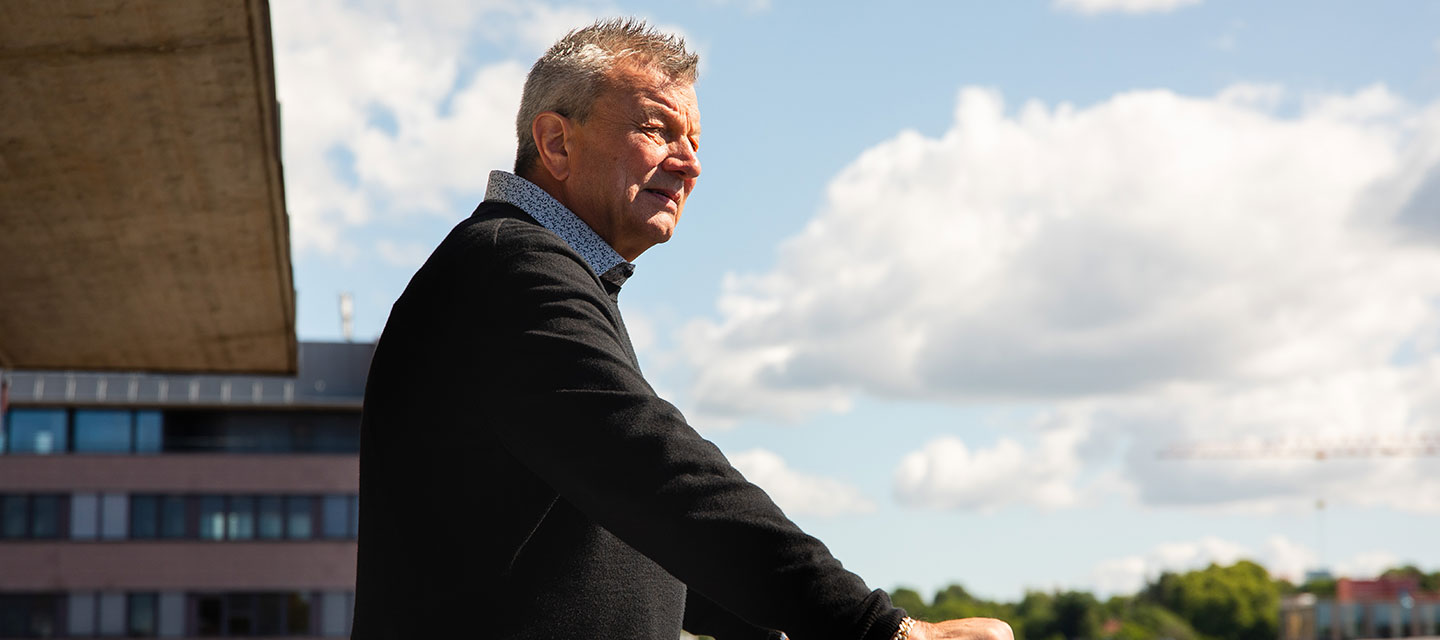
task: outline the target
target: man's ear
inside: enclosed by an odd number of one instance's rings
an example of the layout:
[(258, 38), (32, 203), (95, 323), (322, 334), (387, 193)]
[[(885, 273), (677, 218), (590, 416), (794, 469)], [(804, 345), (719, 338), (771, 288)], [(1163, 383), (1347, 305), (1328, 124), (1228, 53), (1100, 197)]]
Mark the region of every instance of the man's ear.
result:
[(532, 122), (532, 135), (536, 143), (542, 168), (558, 181), (564, 181), (570, 173), (568, 143), (573, 130), (569, 119), (553, 111), (539, 113)]

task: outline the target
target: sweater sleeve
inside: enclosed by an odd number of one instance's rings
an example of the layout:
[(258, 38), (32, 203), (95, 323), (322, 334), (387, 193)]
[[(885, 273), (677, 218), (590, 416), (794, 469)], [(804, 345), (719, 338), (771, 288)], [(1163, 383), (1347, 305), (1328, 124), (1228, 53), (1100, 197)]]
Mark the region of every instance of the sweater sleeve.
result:
[(693, 590), (688, 590), (685, 605), (683, 629), (693, 634), (713, 637), (717, 640), (777, 640), (781, 637), (779, 632), (755, 626), (733, 614)]
[(506, 368), (488, 406), (476, 407), (486, 427), (508, 451), (586, 515), (667, 570), (693, 590), (757, 627), (782, 630), (796, 640), (841, 639), (885, 640), (893, 634), (904, 612), (893, 607), (884, 591), (870, 591), (859, 577), (843, 568), (823, 544), (794, 525), (760, 488), (746, 481), (715, 446), (698, 435), (674, 406), (657, 397), (630, 359), (618, 330), (619, 319), (594, 277), (573, 253), (554, 247), (495, 253), (483, 292), (489, 300), (475, 326), (491, 327), (491, 335), (476, 336), (472, 363), (503, 362)]

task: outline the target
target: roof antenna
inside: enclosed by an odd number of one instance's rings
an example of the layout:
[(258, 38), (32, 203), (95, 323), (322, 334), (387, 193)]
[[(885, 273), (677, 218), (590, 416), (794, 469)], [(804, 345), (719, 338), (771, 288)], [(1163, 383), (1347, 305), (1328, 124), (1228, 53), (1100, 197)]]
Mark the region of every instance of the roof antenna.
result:
[(339, 301), (342, 334), (345, 342), (353, 342), (353, 320), (354, 310), (353, 297), (351, 292), (340, 292)]

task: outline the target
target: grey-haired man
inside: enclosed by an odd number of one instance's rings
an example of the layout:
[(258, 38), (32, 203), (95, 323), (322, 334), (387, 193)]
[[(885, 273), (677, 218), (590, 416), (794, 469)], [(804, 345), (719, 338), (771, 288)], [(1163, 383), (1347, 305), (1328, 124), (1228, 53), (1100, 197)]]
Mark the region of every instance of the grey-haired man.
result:
[(555, 44), (531, 69), (517, 120), (519, 143), (515, 173), (492, 172), (485, 201), (442, 242), (397, 301), (377, 348), (366, 393), (362, 432), (360, 549), (354, 638), (611, 638), (673, 640), (684, 630), (725, 640), (756, 638), (834, 639), (1010, 638), (1008, 625), (988, 618), (918, 624), (841, 565), (818, 540), (805, 534), (652, 390), (641, 374), (618, 308), (618, 294), (640, 253), (671, 237), (700, 174), (700, 118), (694, 86), (697, 59), (678, 38), (655, 32), (640, 22), (616, 20), (576, 30)]

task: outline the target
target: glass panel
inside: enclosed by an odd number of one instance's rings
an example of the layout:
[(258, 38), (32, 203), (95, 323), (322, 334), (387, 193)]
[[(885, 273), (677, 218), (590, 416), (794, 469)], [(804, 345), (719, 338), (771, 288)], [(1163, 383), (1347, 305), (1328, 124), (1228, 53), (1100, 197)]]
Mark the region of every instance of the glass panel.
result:
[(66, 428), (67, 418), (65, 409), (11, 409), (6, 424), (8, 434), (7, 443), (10, 453), (29, 453), (42, 454), (63, 453), (67, 450)]
[(348, 531), (350, 538), (358, 538), (359, 512), (359, 498), (357, 494), (350, 496), (350, 519)]
[(287, 631), (292, 635), (304, 636), (311, 635), (311, 597), (309, 593), (302, 592), (289, 593), (286, 618), (287, 624)]
[(166, 538), (187, 538), (186, 499), (182, 496), (164, 496), (161, 500), (161, 515), (160, 536)]
[(105, 592), (100, 594), (99, 601), (99, 634), (103, 636), (115, 636), (124, 635), (126, 628), (126, 601), (125, 594), (121, 592)]
[(139, 411), (135, 413), (136, 425), (136, 441), (135, 452), (140, 453), (159, 453), (162, 449), (162, 436), (163, 428), (161, 411)]
[(70, 536), (75, 539), (93, 539), (98, 535), (99, 527), (99, 496), (94, 493), (75, 493), (71, 495), (70, 504)]
[(345, 632), (346, 622), (345, 618), (346, 600), (344, 592), (325, 592), (322, 596), (320, 611), (322, 617), (321, 626), (321, 634), (325, 636), (343, 636)]
[(60, 497), (55, 495), (38, 495), (31, 498), (31, 537), (39, 539), (52, 539), (60, 536)]
[(130, 537), (137, 539), (152, 539), (158, 537), (159, 531), (159, 497), (151, 495), (132, 495), (130, 507)]
[(59, 596), (51, 594), (0, 594), (0, 637), (16, 638), (54, 637), (59, 631)]
[(27, 495), (0, 495), (0, 538), (25, 538), (28, 528)]
[(313, 525), (312, 502), (311, 498), (307, 496), (291, 496), (286, 499), (287, 515), (287, 537), (291, 539), (309, 539), (313, 537)]
[(258, 534), (261, 539), (280, 539), (283, 535), (283, 499), (279, 496), (263, 496), (258, 499)]
[(124, 539), (129, 530), (128, 519), (128, 512), (129, 502), (127, 494), (116, 493), (118, 494), (103, 494), (101, 498), (101, 537), (107, 539)]
[(349, 520), (348, 515), (348, 496), (342, 495), (326, 495), (323, 499), (322, 512), (323, 516), (322, 523), (323, 534), (325, 538), (346, 538)]
[(129, 597), (128, 608), (128, 632), (131, 637), (153, 637), (157, 635), (158, 628), (157, 621), (157, 593), (131, 593)]
[(247, 540), (255, 538), (255, 499), (248, 496), (231, 496), (227, 527), (227, 533), (230, 540)]
[(196, 615), (197, 634), (201, 636), (216, 636), (221, 635), (223, 608), (223, 604), (220, 596), (201, 596), (197, 598)]
[(90, 636), (94, 634), (96, 629), (96, 598), (94, 592), (71, 592), (68, 597), (68, 633), (72, 636)]
[(226, 598), (226, 634), (232, 636), (248, 636), (254, 634), (254, 620), (255, 598), (254, 594), (228, 594)]
[(184, 635), (186, 620), (186, 614), (185, 610), (186, 598), (184, 592), (172, 591), (160, 594), (158, 605), (158, 635), (162, 637), (179, 637)]
[(282, 635), (284, 631), (283, 618), (286, 606), (286, 595), (282, 593), (268, 593), (258, 595), (258, 610), (256, 618), (255, 635), (267, 636)]
[(85, 453), (130, 453), (132, 446), (131, 415), (129, 411), (113, 410), (75, 410), (75, 451)]
[(199, 518), (199, 535), (200, 539), (219, 540), (224, 539), (225, 529), (225, 500), (223, 496), (205, 496), (200, 499)]

